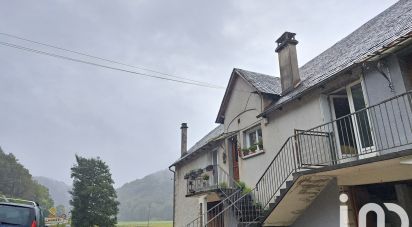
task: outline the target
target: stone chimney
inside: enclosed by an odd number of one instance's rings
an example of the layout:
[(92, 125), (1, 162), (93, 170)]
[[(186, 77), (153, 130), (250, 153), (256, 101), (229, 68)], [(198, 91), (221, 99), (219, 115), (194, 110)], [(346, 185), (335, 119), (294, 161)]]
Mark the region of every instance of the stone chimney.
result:
[(188, 129), (187, 123), (182, 123), (181, 126), (181, 157), (182, 157), (187, 154), (187, 127)]
[(300, 82), (299, 70), (298, 65), (296, 46), (298, 42), (295, 38), (296, 33), (286, 32), (280, 37), (276, 40), (277, 44), (276, 52), (278, 53), (280, 71), (282, 94), (285, 94), (294, 89)]

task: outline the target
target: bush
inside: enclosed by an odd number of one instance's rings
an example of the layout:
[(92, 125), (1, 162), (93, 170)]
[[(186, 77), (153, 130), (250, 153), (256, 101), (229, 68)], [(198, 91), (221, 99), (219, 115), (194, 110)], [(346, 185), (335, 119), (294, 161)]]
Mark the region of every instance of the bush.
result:
[(229, 188), (228, 187), (228, 186), (226, 182), (221, 182), (220, 184), (219, 182), (219, 187), (223, 189)]

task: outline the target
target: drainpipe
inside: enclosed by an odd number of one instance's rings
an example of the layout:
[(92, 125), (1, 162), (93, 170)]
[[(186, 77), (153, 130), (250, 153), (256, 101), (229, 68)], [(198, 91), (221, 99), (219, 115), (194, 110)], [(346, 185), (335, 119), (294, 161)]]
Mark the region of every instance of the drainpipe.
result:
[(175, 178), (176, 180), (176, 172), (170, 168), (172, 168), (172, 166), (170, 166), (169, 168), (169, 172), (170, 170), (173, 174), (173, 227), (175, 226), (175, 203), (176, 199), (175, 196), (176, 198), (175, 192), (176, 182)]

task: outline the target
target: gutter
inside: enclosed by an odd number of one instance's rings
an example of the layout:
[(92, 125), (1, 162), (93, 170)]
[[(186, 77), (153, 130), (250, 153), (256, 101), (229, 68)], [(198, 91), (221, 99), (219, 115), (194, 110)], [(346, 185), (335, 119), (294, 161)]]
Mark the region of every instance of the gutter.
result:
[(176, 183), (176, 172), (170, 168), (173, 166), (171, 166), (167, 169), (169, 169), (169, 171), (173, 172), (173, 227), (175, 226), (175, 205), (176, 197), (175, 193)]

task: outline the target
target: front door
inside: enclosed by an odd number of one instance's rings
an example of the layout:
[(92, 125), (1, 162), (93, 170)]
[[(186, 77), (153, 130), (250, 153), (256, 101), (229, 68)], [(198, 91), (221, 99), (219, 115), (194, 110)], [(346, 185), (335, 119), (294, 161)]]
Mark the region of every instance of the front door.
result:
[(347, 157), (358, 156), (361, 158), (369, 157), (371, 153), (375, 150), (372, 129), (370, 123), (368, 111), (363, 109), (366, 108), (366, 102), (364, 96), (361, 82), (356, 82), (330, 96), (331, 100), (332, 110), (335, 121), (334, 124), (337, 139), (339, 142), (338, 150), (343, 158)]
[(237, 139), (236, 137), (232, 137), (230, 140), (231, 152), (232, 160), (233, 178), (234, 180), (239, 181), (239, 157), (238, 152)]

